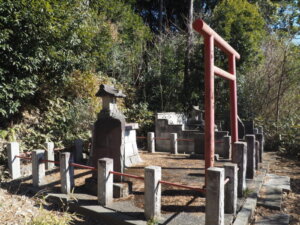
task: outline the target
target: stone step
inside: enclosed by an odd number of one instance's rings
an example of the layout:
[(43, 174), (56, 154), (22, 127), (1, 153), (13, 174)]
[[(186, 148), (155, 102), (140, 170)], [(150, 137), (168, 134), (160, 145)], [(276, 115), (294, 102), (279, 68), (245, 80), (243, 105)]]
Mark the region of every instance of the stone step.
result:
[(267, 174), (264, 180), (264, 183), (259, 194), (259, 196), (257, 204), (258, 206), (262, 206), (268, 208), (277, 210), (281, 210), (282, 196), (282, 192), (285, 191), (290, 191), (290, 178), (286, 176), (281, 176), (274, 174)]
[(272, 186), (280, 188), (284, 191), (288, 191), (289, 192), (291, 191), (290, 182), (290, 177), (286, 176), (281, 176), (274, 174), (267, 174), (265, 180), (264, 185)]
[(288, 225), (289, 223), (289, 215), (285, 214), (276, 214), (274, 215), (273, 215), (260, 219), (253, 224), (257, 225)]

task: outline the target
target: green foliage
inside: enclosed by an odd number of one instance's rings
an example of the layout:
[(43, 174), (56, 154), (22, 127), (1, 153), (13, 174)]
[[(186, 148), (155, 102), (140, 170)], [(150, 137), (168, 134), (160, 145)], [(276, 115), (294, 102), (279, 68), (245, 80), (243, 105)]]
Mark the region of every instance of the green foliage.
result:
[(216, 31), (220, 35), (235, 49), (241, 54), (241, 58), (236, 65), (244, 72), (250, 64), (257, 63), (261, 60), (260, 53), (261, 48), (260, 47), (262, 41), (265, 36), (265, 22), (262, 16), (259, 12), (259, 8), (255, 5), (251, 4), (246, 0), (224, 0), (219, 3), (214, 10), (212, 20), (212, 26)]
[(146, 135), (147, 132), (151, 130), (154, 130), (154, 113), (150, 111), (149, 111), (147, 103), (144, 103), (140, 102), (142, 103), (130, 105), (132, 106), (131, 107), (125, 110), (126, 120), (129, 122), (135, 122), (139, 124), (139, 134), (144, 135)]

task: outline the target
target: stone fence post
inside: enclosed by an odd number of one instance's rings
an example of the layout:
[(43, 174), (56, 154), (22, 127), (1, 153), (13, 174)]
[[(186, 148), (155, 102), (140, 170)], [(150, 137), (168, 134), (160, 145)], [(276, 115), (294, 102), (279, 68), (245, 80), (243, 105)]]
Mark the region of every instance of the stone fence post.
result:
[(107, 158), (102, 158), (98, 160), (98, 179), (97, 183), (98, 189), (97, 187), (98, 197), (98, 201), (101, 206), (109, 206), (113, 201), (113, 174), (110, 174), (110, 171), (113, 171), (113, 159)]
[[(46, 154), (45, 156), (46, 160), (49, 160), (54, 161), (54, 143), (52, 142), (46, 142), (45, 145), (46, 150)], [(46, 170), (49, 170), (55, 167), (55, 164), (51, 162), (46, 162), (45, 165)]]
[(170, 152), (174, 154), (178, 154), (178, 146), (177, 137), (177, 133), (170, 133)]
[(20, 150), (19, 143), (17, 142), (11, 142), (7, 144), (8, 157), (8, 161), (9, 173), (12, 179), (16, 179), (20, 177), (21, 177), (20, 164), (20, 158), (15, 157), (18, 156), (20, 154)]
[(153, 153), (155, 152), (155, 133), (153, 132), (148, 132), (147, 135), (147, 140), (148, 152)]
[(225, 179), (224, 173), (224, 169), (222, 168), (211, 167), (207, 169), (206, 176), (207, 181), (206, 196), (205, 217), (205, 225), (224, 225), (224, 177)]
[(45, 170), (45, 163), (41, 161), (45, 159), (45, 151), (43, 150), (35, 150), (33, 151), (32, 152), (32, 172), (33, 186), (38, 187), (44, 184)]
[(223, 157), (229, 159), (231, 159), (232, 155), (231, 140), (231, 136), (230, 136), (227, 135), (223, 137), (223, 155), (224, 153)]
[(255, 169), (256, 165), (255, 162), (256, 158), (255, 141), (255, 135), (246, 135), (245, 137), (247, 144), (247, 163), (246, 178), (251, 179), (253, 179), (255, 175)]
[(259, 146), (259, 142), (257, 141), (255, 141), (255, 147), (256, 157), (255, 166), (257, 171), (259, 168), (259, 164), (258, 164), (260, 161), (260, 155), (259, 151), (260, 147)]
[(145, 172), (144, 179), (144, 183), (145, 181), (144, 188), (145, 192), (144, 193), (144, 210), (145, 216), (147, 220), (152, 219), (157, 219), (160, 217), (161, 213), (161, 185), (159, 182), (161, 179), (161, 167), (155, 166), (147, 166), (149, 167), (145, 167), (144, 174)]
[(238, 175), (237, 164), (230, 163), (226, 163), (224, 166), (225, 172), (225, 178), (229, 178), (229, 182), (225, 185), (224, 189), (225, 195), (225, 213), (236, 215), (237, 207), (237, 193), (238, 179)]
[(262, 133), (258, 133), (257, 135), (256, 133), (256, 138), (259, 143), (259, 161), (261, 164), (263, 155), (264, 149), (264, 138)]
[(246, 190), (246, 177), (247, 159), (247, 144), (244, 142), (235, 142), (234, 145), (235, 153), (233, 156), (233, 162), (236, 163), (237, 163), (239, 169), (238, 174), (238, 197), (242, 197), (243, 195), (244, 190)]
[(72, 156), (70, 152), (62, 152), (64, 153), (60, 153), (60, 168), (61, 186), (61, 192), (65, 194), (70, 194), (74, 186), (74, 167), (69, 164), (73, 162)]

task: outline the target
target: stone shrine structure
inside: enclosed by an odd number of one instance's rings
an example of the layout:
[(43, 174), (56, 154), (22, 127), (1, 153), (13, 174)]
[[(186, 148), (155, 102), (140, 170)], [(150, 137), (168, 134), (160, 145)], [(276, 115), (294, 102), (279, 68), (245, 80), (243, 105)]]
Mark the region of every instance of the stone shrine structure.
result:
[[(138, 127), (138, 124), (125, 124), (125, 116), (118, 110), (116, 102), (117, 98), (122, 98), (127, 97), (122, 92), (110, 86), (102, 84), (96, 95), (97, 96), (102, 98), (102, 109), (98, 115), (98, 118), (93, 127), (92, 138), (92, 145), (89, 163), (92, 166), (97, 168), (98, 159), (106, 157), (114, 159), (114, 171), (119, 172), (123, 172), (125, 166), (130, 166), (141, 161), (137, 151), (135, 131)], [(121, 180), (121, 177), (115, 176), (115, 181)], [(94, 177), (97, 175), (94, 172)], [(126, 144), (127, 148), (124, 148)]]

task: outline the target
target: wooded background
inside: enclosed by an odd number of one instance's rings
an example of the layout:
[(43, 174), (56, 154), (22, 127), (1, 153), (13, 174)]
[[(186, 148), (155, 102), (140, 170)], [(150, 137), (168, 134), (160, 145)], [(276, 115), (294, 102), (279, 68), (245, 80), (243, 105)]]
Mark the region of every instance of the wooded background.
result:
[[(178, 1), (164, 0), (0, 0), (0, 138), (7, 141), (20, 140), (24, 151), (40, 147), (46, 141), (54, 141), (57, 146), (66, 146), (76, 138), (87, 139), (90, 135), (90, 126), (96, 119), (96, 115), (101, 108), (100, 99), (94, 97), (100, 83), (111, 84), (127, 93), (127, 98), (118, 104), (127, 116), (127, 121), (139, 122), (141, 134), (153, 130), (154, 112), (172, 111), (179, 112), (188, 112), (192, 105), (199, 105), (203, 110), (204, 100), (204, 75), (203, 38), (192, 30), (191, 24), (197, 18), (202, 18), (240, 53), (242, 59), (237, 62), (238, 100), (239, 117), (245, 120), (255, 120), (257, 124), (264, 126), (267, 140), (267, 149), (273, 150), (278, 149), (290, 155), (300, 156), (300, 125), (299, 121), (300, 83), (300, 55), (299, 46), (300, 4), (298, 0), (184, 0)], [(228, 81), (216, 78), (215, 90), (217, 119), (228, 118), (229, 101)], [(220, 52), (216, 50), (216, 64), (222, 68), (227, 69), (227, 58)], [(4, 161), (5, 155), (1, 154), (0, 158)]]

